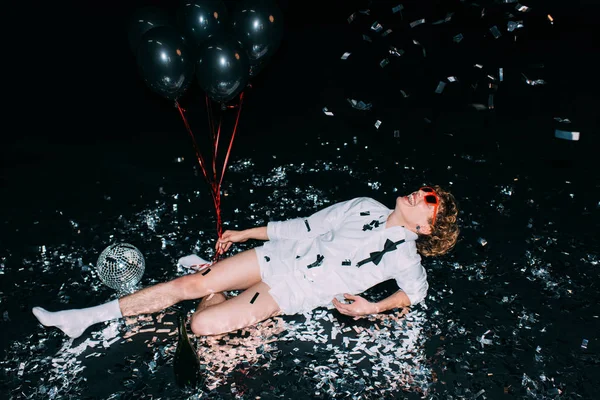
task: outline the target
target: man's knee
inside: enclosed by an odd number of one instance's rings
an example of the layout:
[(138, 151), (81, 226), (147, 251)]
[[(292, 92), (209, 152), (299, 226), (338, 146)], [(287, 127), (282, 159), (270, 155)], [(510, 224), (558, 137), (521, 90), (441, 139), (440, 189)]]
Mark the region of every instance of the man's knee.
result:
[(194, 334), (198, 336), (216, 335), (221, 334), (227, 332), (222, 324), (216, 317), (216, 315), (208, 310), (204, 310), (197, 312), (192, 316), (191, 323), (191, 329)]
[(182, 300), (191, 300), (199, 298), (204, 296), (205, 292), (203, 282), (204, 281), (193, 274), (192, 275), (188, 275), (174, 279), (171, 283), (173, 286), (173, 290), (178, 293)]

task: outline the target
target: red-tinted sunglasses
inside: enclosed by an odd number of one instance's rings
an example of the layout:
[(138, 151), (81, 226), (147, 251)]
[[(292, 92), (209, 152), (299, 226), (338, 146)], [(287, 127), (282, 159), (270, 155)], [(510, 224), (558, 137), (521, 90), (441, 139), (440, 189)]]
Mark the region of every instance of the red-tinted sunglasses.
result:
[(424, 200), (425, 200), (427, 204), (430, 204), (434, 206), (432, 221), (432, 228), (434, 225), (436, 220), (437, 212), (439, 205), (440, 201), (438, 196), (433, 188), (429, 187), (423, 187), (419, 190), (428, 193), (424, 196)]

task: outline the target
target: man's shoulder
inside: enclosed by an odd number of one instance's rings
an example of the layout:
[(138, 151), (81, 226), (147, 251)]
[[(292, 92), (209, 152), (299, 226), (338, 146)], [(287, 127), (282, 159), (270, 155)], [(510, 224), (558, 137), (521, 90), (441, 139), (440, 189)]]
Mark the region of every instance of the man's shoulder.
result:
[(350, 201), (353, 207), (354, 206), (358, 206), (362, 208), (371, 208), (375, 210), (390, 210), (385, 205), (378, 201), (372, 198), (368, 197), (359, 197), (355, 198)]

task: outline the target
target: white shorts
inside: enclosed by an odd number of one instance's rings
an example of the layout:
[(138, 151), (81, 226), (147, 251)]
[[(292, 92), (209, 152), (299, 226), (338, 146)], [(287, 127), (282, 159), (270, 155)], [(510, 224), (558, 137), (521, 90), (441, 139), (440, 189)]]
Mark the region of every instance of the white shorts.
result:
[(260, 268), (261, 278), (270, 288), (269, 293), (277, 303), (282, 313), (286, 315), (301, 314), (322, 306), (327, 306), (330, 301), (324, 304), (317, 294), (309, 281), (304, 279), (302, 271), (297, 270), (294, 266), (293, 258), (293, 242), (285, 243), (281, 240), (276, 242), (266, 242), (261, 246), (255, 248)]

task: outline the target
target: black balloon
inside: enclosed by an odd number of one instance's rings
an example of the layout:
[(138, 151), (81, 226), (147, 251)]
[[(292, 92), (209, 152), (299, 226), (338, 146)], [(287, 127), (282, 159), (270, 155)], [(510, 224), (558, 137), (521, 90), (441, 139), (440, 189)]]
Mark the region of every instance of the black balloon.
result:
[(171, 27), (158, 27), (150, 30), (143, 36), (138, 47), (137, 56), (137, 62), (141, 75), (148, 86), (157, 93), (170, 100), (176, 100), (185, 92), (191, 81), (194, 71), (194, 60), (181, 34)]
[(249, 65), (247, 56), (237, 41), (231, 38), (224, 37), (209, 40), (202, 48), (196, 64), (196, 76), (199, 84), (209, 97), (218, 102), (225, 102), (230, 100), (243, 91), (247, 84), (249, 76)]
[(250, 75), (255, 76), (264, 66), (272, 56), (281, 44), (283, 33), (283, 15), (281, 11), (274, 1), (264, 0), (245, 0), (238, 5), (232, 17), (234, 34), (236, 38), (243, 45), (248, 56), (251, 67)]
[(228, 23), (228, 15), (226, 6), (221, 0), (184, 0), (178, 11), (178, 22), (182, 31), (190, 40), (190, 45), (200, 45), (210, 38), (223, 34)]
[(151, 29), (164, 26), (174, 26), (173, 18), (160, 8), (151, 6), (136, 9), (130, 18), (128, 29), (128, 37), (130, 48), (135, 54), (139, 45), (142, 36)]

